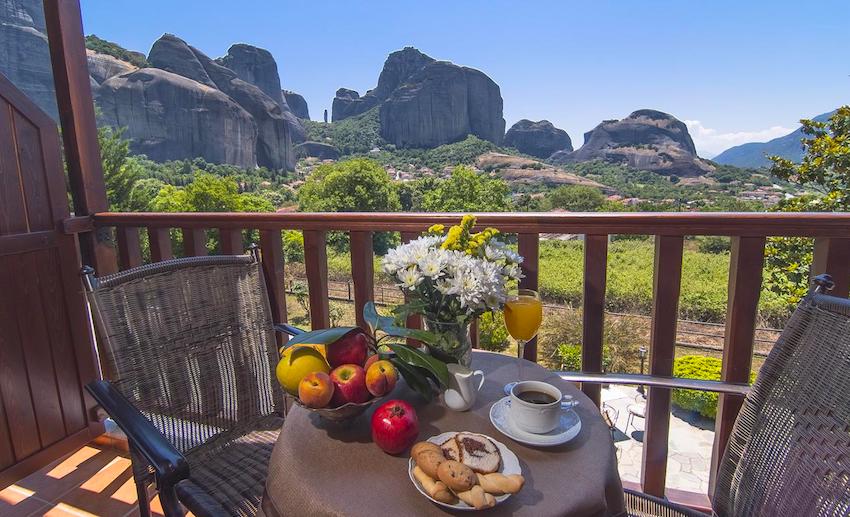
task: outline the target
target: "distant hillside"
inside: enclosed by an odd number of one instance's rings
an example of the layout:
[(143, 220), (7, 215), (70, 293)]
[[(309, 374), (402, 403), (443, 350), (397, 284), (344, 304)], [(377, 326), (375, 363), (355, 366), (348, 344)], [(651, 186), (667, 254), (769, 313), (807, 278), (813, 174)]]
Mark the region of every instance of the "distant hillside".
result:
[[(754, 168), (769, 167), (771, 163), (766, 156), (777, 155), (798, 162), (803, 158), (803, 148), (800, 140), (805, 136), (800, 128), (789, 134), (763, 143), (748, 143), (730, 148), (711, 159), (717, 163), (742, 167)], [(813, 120), (821, 122), (827, 121), (834, 111), (816, 116)]]

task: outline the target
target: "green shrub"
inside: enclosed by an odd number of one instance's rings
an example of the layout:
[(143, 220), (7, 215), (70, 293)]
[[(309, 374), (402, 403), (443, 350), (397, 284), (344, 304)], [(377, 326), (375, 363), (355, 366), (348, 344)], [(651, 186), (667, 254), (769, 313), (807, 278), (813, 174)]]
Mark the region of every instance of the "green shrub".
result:
[(294, 230), (285, 230), (283, 233), (283, 244), (284, 258), (287, 263), (297, 262), (302, 263), (304, 262), (304, 240), (303, 235), (301, 232)]
[(144, 68), (150, 65), (142, 53), (129, 51), (117, 44), (100, 38), (95, 35), (88, 35), (85, 39), (86, 48), (102, 54), (106, 54), (130, 63), (140, 68)]
[(485, 312), (479, 319), (479, 340), (478, 347), (485, 350), (497, 352), (504, 352), (508, 347), (509, 343), (508, 332), (504, 324), (503, 318), (501, 313)]
[(697, 238), (698, 249), (701, 253), (720, 254), (729, 252), (731, 248), (730, 238), (721, 236), (702, 236)]
[(582, 359), (581, 346), (574, 344), (562, 344), (557, 346), (557, 357), (560, 363), (558, 370), (569, 371), (580, 371)]
[[(721, 380), (722, 361), (718, 358), (694, 355), (687, 355), (674, 360), (673, 377), (704, 380)], [(713, 419), (716, 415), (718, 400), (718, 393), (677, 389), (672, 391), (672, 403), (685, 410), (694, 411), (705, 417)], [(755, 381), (755, 373), (751, 373), (750, 383)]]
[[(554, 369), (581, 370), (580, 344), (582, 340), (582, 314), (580, 310), (571, 309), (546, 312), (543, 326), (538, 336), (539, 360), (545, 365)], [(637, 320), (630, 318), (609, 318), (605, 319), (603, 338), (603, 372), (637, 372), (639, 367), (639, 350), (642, 344), (642, 337), (645, 333)], [(576, 357), (574, 349), (579, 350)]]

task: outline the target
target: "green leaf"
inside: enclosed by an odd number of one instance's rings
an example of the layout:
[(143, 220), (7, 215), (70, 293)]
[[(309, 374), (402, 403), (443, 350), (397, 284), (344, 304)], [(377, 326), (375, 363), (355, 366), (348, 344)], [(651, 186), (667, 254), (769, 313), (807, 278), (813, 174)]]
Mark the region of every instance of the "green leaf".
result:
[(396, 355), (399, 360), (409, 365), (422, 368), (433, 374), (436, 380), (444, 387), (448, 386), (449, 380), (449, 374), (446, 364), (412, 347), (404, 345), (391, 343), (387, 345)]
[(394, 326), (394, 318), (382, 316), (377, 312), (374, 302), (370, 301), (364, 305), (363, 312), (364, 319), (371, 329), (373, 334), (374, 334), (379, 330), (385, 331), (385, 328)]
[(401, 360), (397, 357), (390, 359), (390, 362), (394, 365), (404, 378), (406, 383), (415, 391), (425, 398), (429, 403), (433, 398), (433, 389), (426, 376), (421, 369), (410, 365)]
[(381, 330), (388, 335), (388, 336), (410, 338), (429, 344), (435, 344), (439, 338), (436, 334), (426, 331), (418, 329), (410, 329), (393, 325), (393, 326), (388, 327)]
[(290, 338), (284, 348), (288, 348), (295, 345), (304, 344), (328, 344), (336, 341), (352, 331), (360, 330), (359, 327), (337, 327), (333, 328), (316, 330), (299, 334)]

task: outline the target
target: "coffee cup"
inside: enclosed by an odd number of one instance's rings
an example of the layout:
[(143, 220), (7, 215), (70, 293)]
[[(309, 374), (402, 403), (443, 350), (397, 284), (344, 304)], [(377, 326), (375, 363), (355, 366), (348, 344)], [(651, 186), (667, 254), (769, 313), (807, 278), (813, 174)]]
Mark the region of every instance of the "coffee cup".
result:
[(550, 432), (559, 425), (561, 413), (562, 394), (560, 390), (551, 384), (537, 381), (522, 381), (514, 385), (510, 393), (510, 416), (515, 425), (520, 429), (529, 433), (542, 434)]

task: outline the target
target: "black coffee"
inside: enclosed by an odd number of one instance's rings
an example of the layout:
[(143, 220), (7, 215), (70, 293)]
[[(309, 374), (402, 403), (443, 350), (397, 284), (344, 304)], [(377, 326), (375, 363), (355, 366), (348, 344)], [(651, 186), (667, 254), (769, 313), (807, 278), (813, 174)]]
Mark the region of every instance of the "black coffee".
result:
[(538, 391), (531, 390), (520, 392), (517, 396), (519, 399), (529, 403), (536, 404), (550, 404), (556, 401), (556, 398), (549, 394)]

